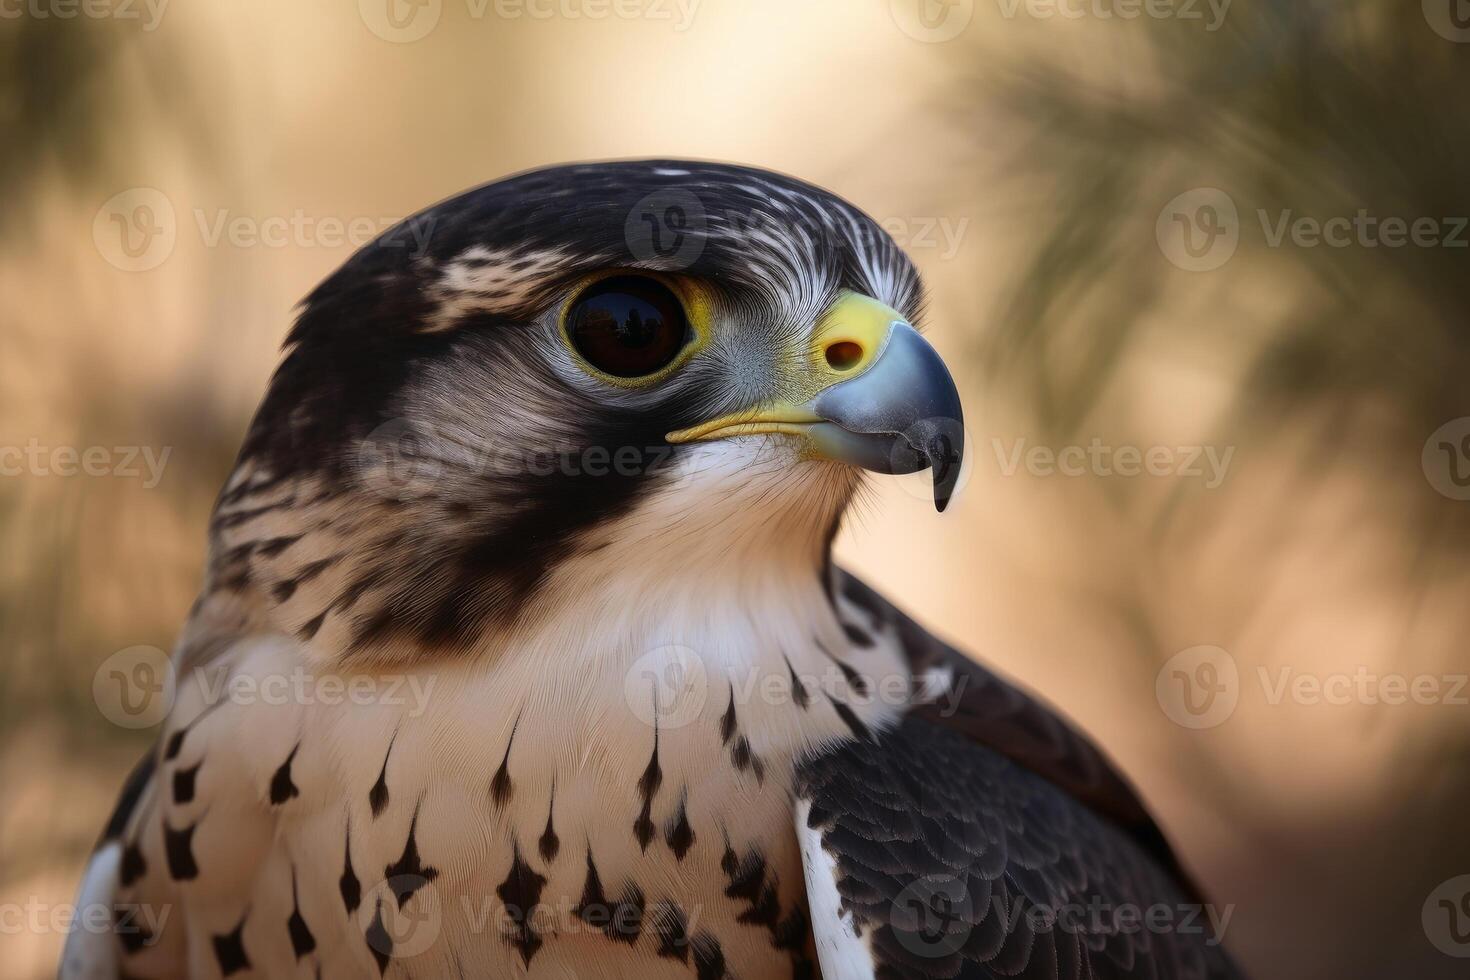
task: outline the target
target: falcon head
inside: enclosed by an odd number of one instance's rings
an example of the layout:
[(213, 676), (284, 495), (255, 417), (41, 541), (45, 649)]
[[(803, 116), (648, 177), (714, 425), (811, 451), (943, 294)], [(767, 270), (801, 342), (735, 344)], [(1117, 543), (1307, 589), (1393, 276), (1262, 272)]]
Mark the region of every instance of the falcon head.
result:
[[(824, 557), (863, 469), (894, 474), (932, 469), (936, 506), (944, 509), (959, 477), (963, 419), (956, 388), (939, 357), (916, 330), (923, 293), (913, 265), (878, 224), (846, 202), (810, 184), (756, 169), (692, 162), (648, 161), (566, 166), (529, 172), (468, 191), (412, 217), (361, 250), (308, 297), (216, 513), (216, 576), (230, 574), (217, 558), (252, 551), (243, 573), (287, 607), (308, 583), (275, 581), (283, 573), (260, 559), (260, 543), (321, 532), (315, 552), (350, 568), (315, 603), (285, 612), (304, 636), (337, 619), (349, 646), (401, 634), (420, 644), (469, 643), (480, 629), (521, 609), (567, 559), (622, 542), (624, 562), (695, 549), (715, 560), (772, 560), (788, 554)], [(266, 536), (228, 533), (260, 518), (236, 519), (290, 494), (292, 518)]]

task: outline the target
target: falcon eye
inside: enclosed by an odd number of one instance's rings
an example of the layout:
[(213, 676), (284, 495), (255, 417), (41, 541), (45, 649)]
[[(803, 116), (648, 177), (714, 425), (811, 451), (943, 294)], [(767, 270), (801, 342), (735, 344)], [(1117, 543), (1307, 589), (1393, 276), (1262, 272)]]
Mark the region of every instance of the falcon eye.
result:
[(636, 378), (652, 374), (671, 363), (684, 347), (690, 335), (689, 322), (684, 307), (672, 290), (657, 280), (639, 276), (617, 276), (597, 282), (577, 297), (566, 315), (566, 333), (577, 353), (597, 370), (618, 378)]

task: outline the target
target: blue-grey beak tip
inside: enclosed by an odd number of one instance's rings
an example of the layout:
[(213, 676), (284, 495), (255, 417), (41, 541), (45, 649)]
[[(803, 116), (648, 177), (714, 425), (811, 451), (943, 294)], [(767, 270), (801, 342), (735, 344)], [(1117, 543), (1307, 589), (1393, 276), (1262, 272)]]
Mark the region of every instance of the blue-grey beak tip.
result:
[(958, 391), (939, 354), (907, 323), (895, 323), (883, 353), (863, 375), (828, 388), (814, 402), (815, 410), (833, 425), (819, 427), (817, 442), (833, 455), (882, 473), (912, 473), (928, 467), (933, 473), (935, 508), (942, 513), (951, 501), (959, 481), (963, 457), (963, 415)]

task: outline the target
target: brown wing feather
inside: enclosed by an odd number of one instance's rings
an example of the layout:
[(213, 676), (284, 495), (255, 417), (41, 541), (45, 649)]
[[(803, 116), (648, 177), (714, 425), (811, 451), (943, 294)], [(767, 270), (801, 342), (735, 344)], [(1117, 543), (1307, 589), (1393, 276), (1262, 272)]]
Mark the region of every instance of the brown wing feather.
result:
[(1167, 840), (1132, 785), (1088, 738), (1079, 732), (1049, 706), (937, 638), (861, 580), (843, 570), (834, 568), (835, 588), (845, 598), (867, 611), (876, 623), (896, 629), (913, 673), (919, 675), (940, 667), (953, 671), (952, 694), (941, 701), (916, 708), (914, 713), (940, 727), (956, 731), (1038, 775), (1124, 830), (1135, 842), (1175, 876), (1188, 894), (1203, 903), (1201, 891), (1182, 867)]

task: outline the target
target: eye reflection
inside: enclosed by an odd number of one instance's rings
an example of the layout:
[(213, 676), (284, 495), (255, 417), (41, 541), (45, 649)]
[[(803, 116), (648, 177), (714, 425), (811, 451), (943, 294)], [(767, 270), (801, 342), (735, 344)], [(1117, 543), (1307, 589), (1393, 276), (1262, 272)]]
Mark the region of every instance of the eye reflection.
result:
[(567, 333), (575, 349), (593, 367), (615, 377), (634, 378), (652, 374), (672, 362), (689, 338), (689, 325), (682, 304), (669, 288), (656, 280), (638, 276), (619, 276), (600, 281), (579, 296), (568, 312)]

